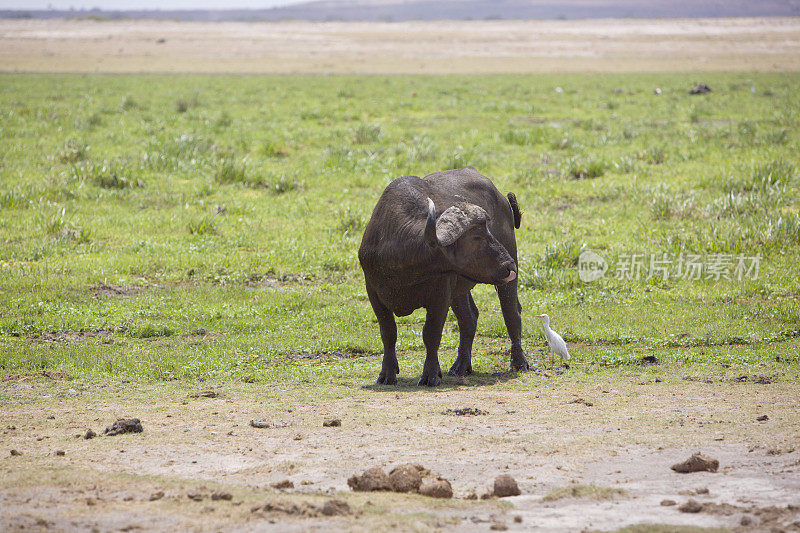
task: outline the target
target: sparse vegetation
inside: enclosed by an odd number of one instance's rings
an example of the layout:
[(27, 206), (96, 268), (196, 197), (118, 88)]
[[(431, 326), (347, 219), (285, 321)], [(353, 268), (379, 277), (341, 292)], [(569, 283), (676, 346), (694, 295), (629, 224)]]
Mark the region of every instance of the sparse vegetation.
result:
[(381, 125), (369, 124), (361, 124), (352, 131), (352, 139), (355, 144), (370, 144), (378, 141), (382, 133)]
[(144, 185), (143, 181), (135, 176), (136, 172), (135, 170), (123, 164), (105, 163), (101, 165), (90, 165), (84, 169), (96, 185), (105, 189), (117, 189), (117, 190), (141, 187)]
[(591, 179), (599, 177), (603, 175), (607, 167), (606, 163), (598, 159), (579, 160), (575, 159), (569, 159), (565, 164), (565, 172), (570, 179), (580, 180), (585, 179)]
[(652, 193), (651, 206), (651, 213), (653, 218), (665, 220), (673, 217), (682, 218), (686, 218), (694, 216), (697, 211), (696, 199), (692, 194), (683, 192), (677, 193), (662, 189), (657, 189)]
[(575, 484), (553, 490), (542, 498), (542, 502), (551, 502), (561, 500), (567, 498), (586, 498), (594, 500), (605, 500), (627, 495), (627, 491), (617, 488), (602, 487), (594, 485)]
[(195, 95), (191, 97), (182, 97), (177, 99), (175, 103), (175, 108), (178, 113), (184, 113), (191, 109), (198, 107), (198, 100), (196, 95)]
[(188, 222), (188, 232), (192, 235), (203, 235), (216, 234), (218, 230), (214, 217), (209, 216)]
[(215, 171), (214, 176), (215, 180), (222, 184), (235, 184), (250, 185), (254, 183), (244, 163), (228, 159), (223, 159), (218, 165)]
[(360, 231), (364, 226), (366, 221), (363, 216), (356, 210), (350, 207), (346, 207), (345, 209), (338, 211), (336, 215), (337, 223), (335, 227), (336, 230), (346, 237), (352, 237), (355, 233)]
[(60, 152), (58, 156), (58, 160), (63, 163), (72, 163), (86, 159), (88, 155), (89, 149), (86, 145), (75, 140), (73, 139), (67, 141), (64, 147)]
[(285, 157), (288, 155), (288, 151), (286, 147), (282, 144), (278, 143), (274, 141), (265, 141), (261, 146), (261, 151), (265, 156), (270, 157)]

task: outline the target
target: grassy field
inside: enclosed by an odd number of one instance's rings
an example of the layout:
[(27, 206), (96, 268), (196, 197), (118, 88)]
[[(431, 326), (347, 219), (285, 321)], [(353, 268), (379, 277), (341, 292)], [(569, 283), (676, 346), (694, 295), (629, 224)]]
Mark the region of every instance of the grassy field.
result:
[[(800, 354), (800, 242), (797, 74), (730, 74), (427, 76), (0, 75), (0, 435), (0, 531), (61, 530), (230, 531), (385, 530), (529, 530), (716, 531), (749, 523), (791, 530), (797, 522)], [(524, 212), (518, 239), (525, 347), (536, 372), (509, 372), (508, 341), (494, 290), (482, 285), (473, 292), (481, 312), (471, 377), (447, 379), (436, 389), (415, 387), (423, 363), (422, 310), (399, 320), (400, 385), (375, 387), (382, 347), (355, 253), (366, 221), (384, 186), (394, 177), (473, 165), (505, 191), (515, 191)], [(351, 492), (346, 479), (370, 466), (391, 467), (418, 462), (451, 481), (455, 499), (440, 500), (418, 495)], [(634, 253), (682, 268), (691, 261), (706, 268), (700, 279), (621, 274)], [(571, 369), (553, 368), (536, 313), (549, 313), (572, 353)], [(721, 461), (719, 473), (676, 474), (668, 468), (698, 449)], [(84, 440), (84, 433), (131, 415), (140, 418), (145, 432)], [(579, 278), (579, 256), (590, 249), (609, 261), (607, 275), (588, 284)], [(513, 474), (523, 495), (482, 500), (498, 474)], [(458, 331), (450, 316), (439, 355), (445, 369), (455, 357)], [(333, 497), (347, 502), (345, 516), (323, 516), (319, 509)], [(700, 514), (681, 513), (664, 499), (685, 503), (690, 496), (702, 502)], [(759, 258), (759, 269), (737, 279), (738, 257)], [(706, 95), (687, 94), (701, 80), (713, 89)], [(448, 409), (478, 409), (478, 416), (450, 416)], [(342, 418), (342, 427), (322, 428), (323, 419)], [(273, 422), (273, 428), (252, 428), (250, 421)], [(726, 266), (719, 280), (709, 265)], [(636, 364), (653, 355), (661, 364)], [(291, 490), (271, 486), (289, 479)]]
[[(1, 75), (2, 141), (0, 152), (0, 368), (5, 375), (50, 370), (91, 379), (317, 381), (335, 378), (368, 385), (378, 374), (381, 344), (356, 257), (362, 229), (382, 189), (394, 177), (472, 165), (518, 197), (525, 215), (518, 233), (525, 347), (538, 360), (545, 340), (534, 314), (546, 312), (570, 345), (576, 373), (604, 372), (652, 354), (671, 365), (732, 365), (732, 370), (765, 367), (796, 372), (800, 342), (800, 226), (797, 159), (800, 103), (795, 94), (800, 78), (794, 74), (653, 75), (269, 77), (201, 76)], [(707, 262), (722, 254), (761, 257), (757, 279), (614, 279), (615, 267), (631, 254), (697, 254)], [(480, 314), (475, 369), (487, 376), (508, 369), (506, 331), (491, 286), (475, 290)], [(421, 370), (423, 311), (399, 321), (401, 375), (409, 385)], [(598, 251), (612, 263), (607, 276), (593, 283), (580, 282), (575, 265), (582, 248)], [(454, 358), (458, 335), (453, 315), (448, 317), (441, 355), (443, 367)], [(698, 80), (708, 83), (712, 93), (692, 96), (687, 92)]]

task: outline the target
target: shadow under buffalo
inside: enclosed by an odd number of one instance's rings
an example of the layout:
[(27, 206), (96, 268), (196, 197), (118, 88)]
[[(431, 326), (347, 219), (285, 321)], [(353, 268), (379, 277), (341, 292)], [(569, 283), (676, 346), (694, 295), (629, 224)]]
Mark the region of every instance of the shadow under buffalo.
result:
[(509, 370), (505, 372), (496, 372), (492, 373), (476, 372), (464, 377), (456, 377), (443, 374), (442, 383), (436, 387), (418, 386), (419, 376), (413, 377), (409, 376), (405, 377), (398, 376), (398, 383), (394, 385), (371, 384), (362, 386), (362, 389), (380, 392), (414, 391), (427, 392), (446, 391), (468, 387), (475, 387), (491, 385), (507, 382), (519, 376), (519, 372)]

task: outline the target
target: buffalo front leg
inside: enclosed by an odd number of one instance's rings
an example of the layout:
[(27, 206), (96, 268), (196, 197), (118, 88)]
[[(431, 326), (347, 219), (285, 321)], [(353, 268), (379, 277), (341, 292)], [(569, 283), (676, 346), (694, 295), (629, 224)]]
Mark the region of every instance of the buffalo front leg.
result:
[(442, 374), (438, 357), (438, 351), (440, 344), (445, 321), (449, 308), (449, 293), (446, 297), (438, 298), (435, 303), (427, 307), (426, 321), (423, 327), (423, 339), (426, 349), (426, 357), (422, 375), (418, 383), (419, 386), (438, 386), (441, 382)]
[(529, 370), (529, 365), (522, 347), (521, 340), (522, 329), (521, 314), (521, 306), (518, 299), (517, 292), (517, 279), (496, 287), (504, 320), (511, 342), (511, 366), (512, 370), (521, 371), (525, 371)]
[(471, 355), (473, 342), (477, 327), (478, 315), (478, 311), (470, 292), (467, 292), (464, 296), (458, 297), (451, 302), (451, 306), (458, 322), (460, 338), (459, 343), (458, 354), (456, 360), (448, 372), (449, 376), (463, 376), (472, 374)]
[(397, 384), (397, 375), (399, 372), (399, 364), (396, 355), (397, 328), (393, 313), (382, 303), (375, 292), (367, 286), (368, 297), (378, 321), (384, 350), (381, 371), (376, 382), (378, 384), (392, 385)]

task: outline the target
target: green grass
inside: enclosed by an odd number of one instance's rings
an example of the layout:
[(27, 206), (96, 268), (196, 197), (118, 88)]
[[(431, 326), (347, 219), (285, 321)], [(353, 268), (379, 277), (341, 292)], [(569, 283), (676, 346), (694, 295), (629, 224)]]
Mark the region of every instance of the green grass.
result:
[[(703, 75), (715, 92), (690, 98), (687, 92), (699, 75), (363, 76), (153, 76), (0, 75), (0, 242), (0, 372), (13, 373), (50, 369), (91, 377), (125, 376), (137, 380), (195, 379), (320, 380), (345, 376), (369, 384), (378, 373), (381, 343), (356, 256), (364, 226), (384, 186), (398, 176), (474, 165), (504, 192), (514, 191), (525, 214), (518, 233), (525, 346), (534, 358), (541, 357), (544, 338), (534, 314), (546, 312), (572, 348), (574, 373), (628, 372), (642, 355), (655, 354), (668, 365), (742, 370), (797, 368), (800, 337), (800, 215), (798, 211), (800, 103), (795, 97), (800, 75), (739, 73)], [(718, 254), (762, 256), (756, 280), (615, 279), (619, 259), (631, 253), (711, 256)], [(474, 367), (485, 376), (507, 368), (505, 329), (492, 287), (480, 287), (473, 293), (481, 311)], [(402, 377), (421, 372), (423, 310), (398, 320)], [(588, 285), (577, 278), (577, 257), (588, 248), (609, 259), (609, 276)], [(443, 368), (452, 362), (459, 335), (452, 315), (445, 327), (441, 356)], [(43, 341), (41, 332), (111, 330), (109, 335)]]

